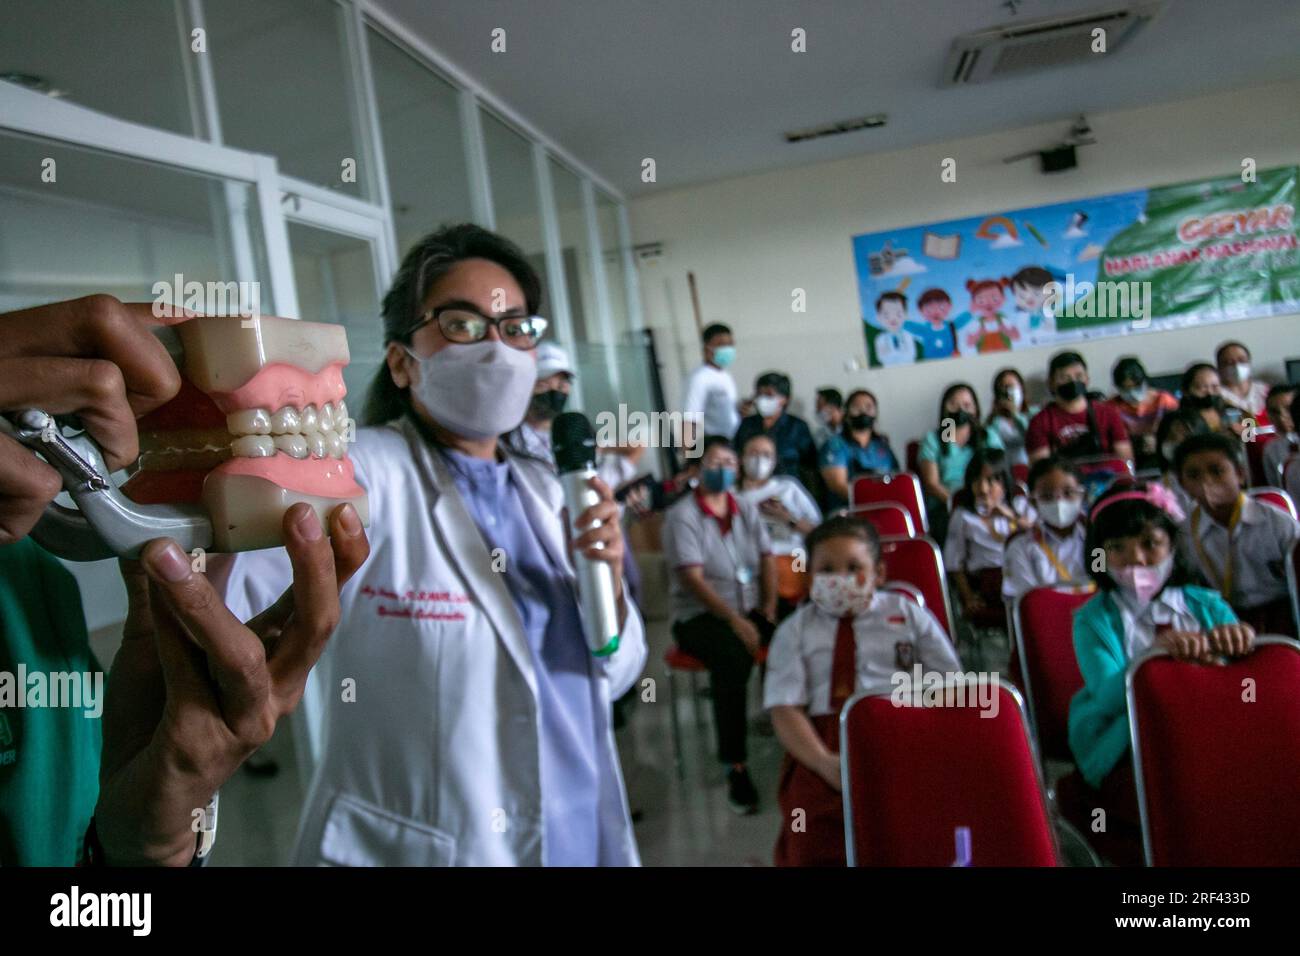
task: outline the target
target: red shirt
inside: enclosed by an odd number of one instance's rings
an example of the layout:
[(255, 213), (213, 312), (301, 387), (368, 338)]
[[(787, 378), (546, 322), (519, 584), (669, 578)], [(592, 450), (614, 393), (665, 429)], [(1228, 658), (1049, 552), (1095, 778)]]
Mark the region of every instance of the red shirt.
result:
[[(1031, 454), (1046, 447), (1054, 453), (1060, 452), (1090, 432), (1087, 408), (1077, 413), (1067, 412), (1053, 401), (1043, 408), (1030, 422), (1026, 435), (1026, 451)], [(1114, 453), (1116, 444), (1129, 441), (1129, 436), (1118, 410), (1107, 401), (1090, 401), (1097, 428), (1096, 436), (1103, 454)]]

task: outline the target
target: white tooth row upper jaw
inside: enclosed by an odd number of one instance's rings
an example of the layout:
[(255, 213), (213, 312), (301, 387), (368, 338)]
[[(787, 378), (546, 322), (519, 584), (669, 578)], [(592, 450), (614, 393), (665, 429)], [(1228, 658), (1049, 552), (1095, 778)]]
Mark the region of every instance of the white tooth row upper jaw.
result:
[(348, 421), (346, 404), (340, 401), (336, 406), (327, 402), (319, 408), (309, 405), (300, 410), (292, 406), (285, 406), (273, 412), (263, 408), (245, 409), (230, 413), (227, 417), (227, 429), (236, 437), (230, 448), (235, 457), (271, 457), (281, 451), (296, 459), (325, 458), (341, 459), (346, 453), (346, 443), (340, 433)]

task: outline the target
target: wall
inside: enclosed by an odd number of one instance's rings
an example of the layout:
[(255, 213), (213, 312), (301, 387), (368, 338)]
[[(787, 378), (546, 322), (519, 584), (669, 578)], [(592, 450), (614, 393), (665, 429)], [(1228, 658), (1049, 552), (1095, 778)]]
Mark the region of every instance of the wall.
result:
[[(934, 424), (940, 392), (952, 381), (969, 380), (987, 409), (992, 375), (1005, 364), (1016, 364), (1030, 381), (1031, 397), (1039, 401), (1050, 347), (879, 370), (846, 368), (846, 362), (866, 362), (851, 245), (852, 235), (1239, 172), (1243, 157), (1253, 157), (1261, 168), (1300, 162), (1300, 123), (1294, 118), (1300, 83), (1288, 83), (1111, 114), (1088, 115), (1099, 144), (1079, 149), (1079, 168), (1048, 176), (1040, 173), (1034, 160), (1004, 165), (1001, 157), (1049, 144), (1064, 134), (1065, 122), (715, 182), (638, 199), (629, 205), (635, 243), (663, 241), (665, 257), (639, 267), (647, 324), (656, 330), (669, 405), (680, 401), (682, 376), (701, 360), (685, 274), (695, 272), (704, 322), (723, 321), (734, 329), (739, 349), (734, 371), (743, 394), (758, 374), (773, 367), (789, 373), (796, 388), (796, 409), (810, 416), (815, 387), (870, 387), (881, 400), (881, 425), (899, 448)], [(1112, 338), (1084, 344), (1094, 380), (1110, 391), (1110, 368), (1118, 355), (1137, 354), (1153, 374), (1174, 371), (1211, 354), (1216, 344), (1229, 336), (1246, 342), (1263, 377), (1282, 377), (1284, 358), (1300, 356), (1295, 314)], [(956, 183), (941, 184), (938, 170), (944, 157), (957, 159)], [(790, 311), (794, 288), (807, 290), (807, 314)]]

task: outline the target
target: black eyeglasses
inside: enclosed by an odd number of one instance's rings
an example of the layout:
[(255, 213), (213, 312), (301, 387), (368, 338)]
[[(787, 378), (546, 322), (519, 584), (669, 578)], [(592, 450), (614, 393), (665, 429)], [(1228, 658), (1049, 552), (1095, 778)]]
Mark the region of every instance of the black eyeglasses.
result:
[(509, 346), (521, 350), (530, 350), (536, 347), (549, 325), (548, 320), (538, 316), (508, 316), (497, 318), (490, 317), (461, 305), (430, 309), (422, 314), (420, 323), (412, 329), (412, 335), (430, 321), (436, 321), (444, 337), (455, 344), (470, 344), (485, 340), (490, 327), (495, 326), (503, 342)]

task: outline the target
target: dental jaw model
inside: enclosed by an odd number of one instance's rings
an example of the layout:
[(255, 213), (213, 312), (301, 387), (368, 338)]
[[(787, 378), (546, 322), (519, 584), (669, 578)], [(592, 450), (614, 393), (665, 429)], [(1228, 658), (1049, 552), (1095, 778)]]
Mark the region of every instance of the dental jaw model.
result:
[(214, 551), (246, 551), (282, 545), (281, 525), (285, 511), (298, 502), (310, 504), (327, 530), (329, 513), (344, 503), (352, 503), (364, 525), (368, 525), (368, 502), (345, 451), (355, 425), (348, 419), (342, 369), (350, 361), (345, 331), (341, 326), (269, 317), (251, 319), (209, 317), (192, 319), (160, 332), (165, 342), (173, 331), (180, 341), (170, 343), (184, 379), (176, 398), (139, 420), (141, 455), (135, 472), (120, 490), (136, 504), (199, 505), (211, 519)]

